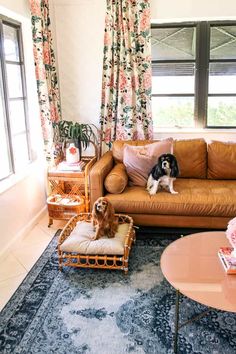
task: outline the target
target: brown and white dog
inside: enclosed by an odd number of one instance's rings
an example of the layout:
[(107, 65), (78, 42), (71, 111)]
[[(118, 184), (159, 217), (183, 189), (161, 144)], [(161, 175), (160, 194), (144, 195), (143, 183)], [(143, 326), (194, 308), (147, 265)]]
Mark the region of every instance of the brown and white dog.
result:
[(95, 201), (92, 212), (92, 219), (93, 225), (95, 228), (95, 235), (93, 239), (96, 240), (103, 236), (107, 236), (108, 238), (112, 238), (114, 237), (118, 227), (118, 220), (115, 216), (115, 212), (114, 208), (108, 199), (104, 197), (100, 197)]

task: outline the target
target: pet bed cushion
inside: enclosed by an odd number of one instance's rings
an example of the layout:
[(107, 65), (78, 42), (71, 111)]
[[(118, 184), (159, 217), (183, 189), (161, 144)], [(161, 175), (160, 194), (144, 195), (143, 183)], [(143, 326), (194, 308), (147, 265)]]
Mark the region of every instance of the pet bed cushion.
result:
[(107, 176), (104, 183), (106, 190), (110, 193), (114, 194), (118, 194), (123, 192), (128, 183), (128, 175), (127, 175), (125, 167), (123, 163), (118, 163), (118, 164), (113, 167), (113, 168)]
[(171, 138), (143, 146), (133, 146), (126, 144), (124, 148), (124, 164), (126, 168), (130, 181), (129, 185), (145, 186), (147, 182), (148, 176), (151, 170), (158, 160), (159, 156), (165, 153), (172, 153), (173, 149), (173, 140), (174, 139)]
[(92, 239), (95, 233), (92, 223), (83, 221), (79, 221), (67, 239), (61, 244), (60, 249), (65, 252), (74, 252), (79, 254), (98, 255), (124, 255), (124, 249), (125, 239), (128, 233), (130, 225), (127, 223), (119, 224), (117, 232), (114, 238), (110, 238), (104, 237), (97, 240)]

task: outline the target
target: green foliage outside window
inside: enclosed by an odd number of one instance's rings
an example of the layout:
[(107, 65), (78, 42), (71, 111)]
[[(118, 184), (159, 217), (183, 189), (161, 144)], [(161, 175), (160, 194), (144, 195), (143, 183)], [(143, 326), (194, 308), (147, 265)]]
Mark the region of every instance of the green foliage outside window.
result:
[(208, 126), (236, 126), (236, 101), (235, 99), (235, 104), (229, 104), (231, 105), (226, 104), (223, 102), (219, 102), (217, 107), (208, 107)]
[(154, 124), (158, 126), (159, 127), (171, 127), (169, 126), (176, 127), (193, 127), (194, 123), (193, 112), (193, 104), (190, 102), (188, 102), (183, 105), (179, 106), (180, 105), (171, 105), (165, 108), (160, 108), (153, 112), (154, 116), (153, 115), (154, 123)]
[[(181, 105), (175, 105), (173, 104), (167, 107), (158, 109), (153, 112), (154, 125), (162, 128), (167, 127), (171, 127), (194, 128), (194, 120), (193, 105), (190, 101), (186, 103)], [(217, 101), (217, 105), (213, 105), (208, 107), (208, 126), (231, 127), (236, 126), (236, 104), (227, 104), (221, 101)]]

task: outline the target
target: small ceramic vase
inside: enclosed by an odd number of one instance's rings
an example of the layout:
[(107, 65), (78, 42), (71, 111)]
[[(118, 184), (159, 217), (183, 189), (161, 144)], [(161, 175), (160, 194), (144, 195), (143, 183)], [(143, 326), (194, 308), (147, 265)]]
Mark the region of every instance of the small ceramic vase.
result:
[(74, 143), (70, 143), (69, 147), (66, 150), (66, 162), (70, 164), (76, 163), (79, 162), (80, 158), (79, 160), (79, 151), (77, 147), (76, 147)]

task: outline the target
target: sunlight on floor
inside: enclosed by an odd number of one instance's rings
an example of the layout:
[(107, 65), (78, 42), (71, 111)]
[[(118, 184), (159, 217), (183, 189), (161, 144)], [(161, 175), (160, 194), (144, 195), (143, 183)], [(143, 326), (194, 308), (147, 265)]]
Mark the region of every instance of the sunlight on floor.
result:
[(51, 240), (57, 230), (65, 225), (66, 221), (54, 220), (53, 225), (48, 229), (48, 217), (46, 213), (34, 227), (29, 234), (25, 236), (23, 240), (15, 242), (10, 252), (6, 256), (1, 258), (0, 263), (0, 310), (4, 307), (16, 290), (32, 267), (43, 252)]

